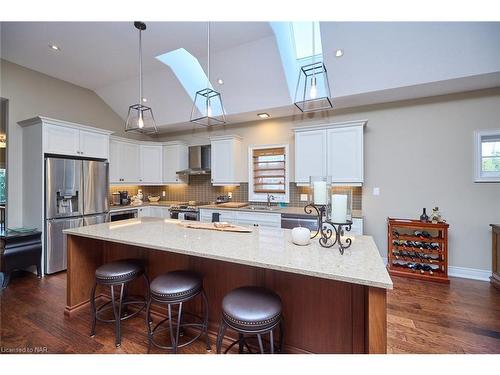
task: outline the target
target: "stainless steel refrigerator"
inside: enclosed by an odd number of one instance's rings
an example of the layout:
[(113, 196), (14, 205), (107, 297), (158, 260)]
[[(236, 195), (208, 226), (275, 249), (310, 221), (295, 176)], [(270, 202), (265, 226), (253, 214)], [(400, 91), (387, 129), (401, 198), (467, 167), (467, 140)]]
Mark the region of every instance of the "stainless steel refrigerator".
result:
[(45, 162), (45, 259), (44, 265), (45, 273), (50, 274), (67, 269), (67, 251), (63, 233), (64, 229), (107, 222), (109, 207), (108, 196), (109, 164), (103, 161), (68, 159), (52, 157), (46, 157)]

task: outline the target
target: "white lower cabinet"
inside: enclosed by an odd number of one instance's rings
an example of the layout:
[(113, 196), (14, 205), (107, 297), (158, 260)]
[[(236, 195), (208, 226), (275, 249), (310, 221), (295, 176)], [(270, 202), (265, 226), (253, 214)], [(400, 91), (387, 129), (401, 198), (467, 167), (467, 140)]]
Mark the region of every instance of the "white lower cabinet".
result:
[(237, 214), (237, 224), (242, 225), (248, 225), (259, 226), (272, 227), (281, 228), (281, 214), (277, 213), (267, 213), (239, 211)]
[(200, 209), (200, 221), (205, 222), (212, 222), (212, 215), (217, 212), (220, 216), (218, 221), (228, 222), (232, 224), (237, 224), (236, 215), (236, 211), (226, 210), (203, 209)]
[(141, 217), (151, 216), (151, 212), (150, 207), (146, 207), (148, 206), (144, 207), (139, 207), (138, 210), (138, 215), (139, 219)]
[(153, 206), (149, 206), (150, 214), (150, 216), (160, 218), (169, 218), (170, 216), (169, 208), (167, 207), (161, 207)]
[(363, 219), (359, 218), (353, 218), (352, 221), (351, 230), (348, 232), (345, 233), (348, 235), (350, 234), (355, 235), (363, 235)]

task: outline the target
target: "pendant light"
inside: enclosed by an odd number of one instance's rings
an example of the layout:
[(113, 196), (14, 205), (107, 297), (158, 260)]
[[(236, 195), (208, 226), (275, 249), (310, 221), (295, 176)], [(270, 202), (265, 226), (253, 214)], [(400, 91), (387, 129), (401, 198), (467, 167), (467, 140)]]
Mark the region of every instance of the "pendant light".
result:
[(128, 132), (132, 132), (144, 134), (156, 134), (158, 131), (151, 108), (142, 104), (144, 101), (143, 94), (142, 59), (142, 31), (146, 29), (146, 24), (142, 22), (134, 22), (135, 28), (139, 30), (139, 102), (129, 107), (125, 131)]
[(312, 112), (330, 109), (333, 108), (330, 98), (331, 94), (328, 79), (327, 71), (323, 61), (315, 61), (316, 56), (315, 45), (315, 23), (312, 21), (312, 63), (305, 65), (300, 68), (295, 97), (295, 106), (303, 112)]
[(190, 122), (196, 123), (205, 126), (217, 125), (226, 123), (225, 113), (222, 101), (221, 94), (213, 89), (210, 82), (210, 22), (207, 22), (207, 87), (195, 93), (195, 97), (192, 108)]

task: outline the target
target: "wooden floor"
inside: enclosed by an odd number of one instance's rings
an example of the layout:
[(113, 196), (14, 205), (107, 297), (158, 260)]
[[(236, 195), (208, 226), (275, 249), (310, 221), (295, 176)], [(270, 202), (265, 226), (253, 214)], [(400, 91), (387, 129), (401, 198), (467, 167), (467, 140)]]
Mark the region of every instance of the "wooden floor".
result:
[[(398, 278), (393, 278), (395, 289), (388, 292), (388, 353), (500, 353), (500, 291), (483, 282), (454, 278), (449, 285)], [(39, 279), (28, 273), (13, 278), (9, 287), (2, 292), (0, 302), (1, 320), (0, 347), (3, 353), (12, 348), (30, 348), (35, 351), (53, 353), (145, 353), (147, 348), (144, 321), (140, 317), (124, 322), (122, 346), (117, 350), (114, 346), (114, 332), (111, 324), (98, 323), (96, 338), (88, 337), (90, 315), (87, 308), (77, 313), (74, 318), (68, 319), (63, 314), (65, 303), (65, 273)], [(179, 351), (183, 353), (207, 353), (201, 341)], [(158, 354), (162, 351), (152, 350)]]

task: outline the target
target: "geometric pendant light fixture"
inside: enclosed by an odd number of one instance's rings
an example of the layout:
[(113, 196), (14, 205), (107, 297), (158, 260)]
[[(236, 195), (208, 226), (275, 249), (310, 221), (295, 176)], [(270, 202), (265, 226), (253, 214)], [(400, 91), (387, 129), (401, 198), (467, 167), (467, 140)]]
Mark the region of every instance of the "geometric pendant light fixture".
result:
[(156, 134), (158, 131), (154, 118), (152, 110), (150, 107), (143, 105), (143, 90), (142, 67), (142, 41), (141, 34), (143, 30), (146, 30), (146, 24), (142, 22), (134, 22), (135, 28), (139, 30), (139, 102), (129, 107), (125, 130), (127, 132), (131, 132), (145, 134)]
[(213, 89), (210, 80), (210, 21), (207, 24), (207, 83), (206, 88), (196, 91), (191, 113), (190, 122), (196, 123), (208, 127), (214, 125), (226, 124), (225, 112), (222, 101), (221, 94)]
[(296, 89), (295, 98), (295, 105), (303, 112), (313, 112), (334, 108), (330, 99), (331, 95), (329, 84), (327, 71), (323, 61), (315, 62), (315, 26), (313, 21), (312, 23), (312, 63), (302, 66), (299, 71), (299, 76)]

